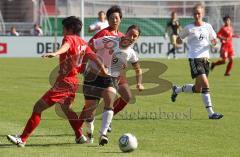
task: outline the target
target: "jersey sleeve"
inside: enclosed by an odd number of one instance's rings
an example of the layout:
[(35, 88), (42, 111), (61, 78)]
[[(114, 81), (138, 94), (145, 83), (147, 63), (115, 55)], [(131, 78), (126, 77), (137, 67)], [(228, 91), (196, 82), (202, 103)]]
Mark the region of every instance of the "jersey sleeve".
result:
[(85, 57), (86, 57), (91, 60), (96, 60), (97, 55), (96, 57), (96, 53), (93, 52), (91, 48), (87, 45), (85, 52)]
[(93, 45), (93, 40), (101, 37), (105, 36), (105, 30), (101, 30), (103, 31), (100, 31), (93, 36), (89, 41), (89, 44), (92, 45)]
[(216, 39), (217, 37), (216, 33), (211, 25), (209, 23), (209, 39), (212, 40)]
[(223, 36), (224, 32), (223, 34), (224, 30), (222, 27), (218, 32), (217, 35), (217, 37), (223, 37)]
[(180, 31), (179, 36), (181, 39), (182, 39), (186, 38), (189, 34), (189, 28), (187, 27), (185, 27)]
[(129, 60), (128, 61), (132, 63), (134, 63), (138, 62), (139, 58), (137, 57), (136, 52), (132, 49), (128, 50), (130, 51), (129, 55), (130, 53)]
[(73, 47), (73, 44), (74, 46), (72, 38), (69, 36), (65, 36), (63, 39), (62, 45), (66, 43), (68, 43), (70, 46), (69, 50), (71, 50), (67, 52), (74, 52), (72, 51)]

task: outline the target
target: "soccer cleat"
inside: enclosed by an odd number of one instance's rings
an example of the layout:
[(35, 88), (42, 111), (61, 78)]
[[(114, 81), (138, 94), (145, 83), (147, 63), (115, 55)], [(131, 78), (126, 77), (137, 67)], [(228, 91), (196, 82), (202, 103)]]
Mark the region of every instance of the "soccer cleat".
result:
[(215, 66), (214, 63), (211, 63), (210, 69), (212, 72)]
[(108, 137), (105, 135), (101, 135), (99, 139), (99, 145), (103, 146), (108, 143)]
[(112, 129), (111, 122), (108, 128), (107, 132), (110, 132), (108, 133), (112, 132)]
[(19, 147), (24, 147), (26, 142), (23, 142), (21, 138), (17, 135), (13, 136), (14, 135), (7, 135), (7, 139), (12, 143), (18, 146)]
[(94, 138), (92, 133), (88, 133), (87, 131), (87, 137), (88, 143), (93, 143), (94, 142)]
[(229, 73), (225, 73), (224, 76), (230, 76), (230, 74)]
[(177, 89), (177, 86), (173, 86), (172, 89), (171, 101), (173, 102), (177, 101), (176, 100), (178, 94), (174, 91)]
[(225, 115), (223, 115), (219, 113), (213, 113), (210, 117), (209, 115), (209, 119), (220, 119)]
[(83, 144), (87, 142), (87, 138), (83, 135), (80, 137), (75, 139), (75, 142), (78, 144)]

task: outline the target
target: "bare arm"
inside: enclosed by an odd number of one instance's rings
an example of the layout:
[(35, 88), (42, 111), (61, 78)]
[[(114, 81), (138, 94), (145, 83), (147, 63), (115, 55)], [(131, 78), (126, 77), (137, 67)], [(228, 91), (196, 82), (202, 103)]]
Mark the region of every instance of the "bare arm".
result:
[(46, 53), (41, 56), (44, 58), (52, 58), (64, 53), (65, 53), (69, 50), (70, 46), (70, 44), (68, 43), (64, 43), (56, 52), (50, 53)]
[(96, 53), (94, 53), (90, 47), (89, 45), (86, 50), (86, 54), (84, 54), (88, 57), (87, 58), (95, 62), (96, 64), (104, 75), (108, 75), (108, 72), (101, 60), (97, 57)]
[(132, 66), (135, 71), (136, 77), (136, 81), (137, 83), (136, 88), (139, 90), (137, 91), (141, 91), (145, 88), (144, 87), (142, 84), (142, 68), (141, 70), (139, 62), (134, 62), (136, 63), (132, 63)]

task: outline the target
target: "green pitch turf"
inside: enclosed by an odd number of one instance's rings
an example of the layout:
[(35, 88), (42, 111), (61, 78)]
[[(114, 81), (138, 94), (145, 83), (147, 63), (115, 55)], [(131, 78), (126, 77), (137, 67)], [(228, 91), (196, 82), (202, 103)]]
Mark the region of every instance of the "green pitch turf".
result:
[[(152, 156), (161, 157), (239, 157), (240, 149), (240, 122), (239, 97), (240, 59), (235, 59), (231, 77), (223, 77), (225, 66), (218, 67), (209, 75), (211, 95), (215, 111), (220, 112), (224, 114), (224, 118), (220, 120), (209, 120), (200, 96), (199, 94), (192, 95), (188, 94), (183, 94), (179, 95), (175, 103), (170, 102), (170, 95), (169, 84), (160, 84), (159, 90), (164, 92), (157, 94), (155, 91), (151, 94), (136, 96), (136, 102), (127, 106), (124, 111), (114, 118), (113, 123), (113, 132), (109, 134), (110, 143), (103, 147), (99, 147), (97, 143), (98, 139), (98, 132), (101, 123), (100, 116), (97, 117), (95, 129), (95, 140), (94, 144), (90, 144), (78, 145), (74, 143), (73, 131), (67, 121), (61, 118), (56, 114), (55, 107), (48, 110), (42, 114), (42, 120), (40, 125), (29, 139), (25, 148), (19, 148), (7, 141), (6, 135), (21, 133), (25, 124), (31, 113), (33, 105), (43, 93), (49, 89), (49, 75), (57, 64), (57, 59), (16, 59), (0, 58), (0, 157), (38, 157), (42, 156), (51, 157), (109, 156), (113, 157), (118, 156), (125, 156), (148, 157)], [(164, 73), (159, 76), (147, 76), (145, 84), (146, 90), (156, 87), (159, 84), (149, 81), (157, 78), (162, 79), (166, 79), (174, 84), (181, 85), (185, 83), (192, 83), (187, 60), (183, 59), (177, 60), (149, 60), (165, 64), (168, 68)], [(138, 149), (131, 153), (122, 153), (118, 147), (118, 140), (121, 135), (128, 132), (133, 134), (137, 137), (139, 144)], [(80, 111), (83, 105), (83, 96), (79, 93), (73, 106), (75, 111)], [(154, 66), (149, 69), (154, 71), (154, 75), (165, 67)], [(144, 72), (148, 72), (149, 68), (144, 68)], [(133, 74), (129, 71), (128, 76)]]

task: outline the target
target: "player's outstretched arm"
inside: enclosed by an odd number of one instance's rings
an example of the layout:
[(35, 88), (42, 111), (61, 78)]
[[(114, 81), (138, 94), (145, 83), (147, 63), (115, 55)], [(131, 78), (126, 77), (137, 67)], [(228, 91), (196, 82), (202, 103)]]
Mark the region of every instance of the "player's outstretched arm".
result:
[(144, 89), (144, 87), (142, 83), (142, 68), (141, 70), (139, 62), (134, 62), (136, 63), (132, 63), (132, 66), (135, 71), (136, 77), (136, 81), (137, 83), (136, 87), (138, 90), (139, 91), (145, 90)]
[(70, 47), (70, 44), (66, 43), (64, 43), (56, 52), (50, 53), (46, 53), (41, 56), (44, 58), (52, 58), (64, 53), (66, 53)]
[(96, 53), (93, 52), (89, 46), (87, 46), (87, 48), (85, 52), (87, 52), (85, 54), (87, 57), (88, 58), (96, 63), (96, 64), (103, 74), (107, 76), (109, 75), (108, 72), (108, 71), (105, 67), (101, 60), (97, 57)]

